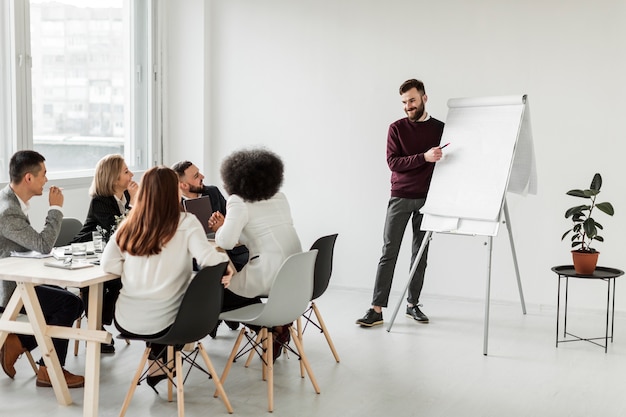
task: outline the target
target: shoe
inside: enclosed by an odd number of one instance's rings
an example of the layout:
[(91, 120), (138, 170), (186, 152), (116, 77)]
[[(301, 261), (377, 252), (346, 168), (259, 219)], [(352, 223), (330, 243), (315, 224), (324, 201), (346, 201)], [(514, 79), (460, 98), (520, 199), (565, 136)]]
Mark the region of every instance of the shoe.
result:
[(100, 345), (100, 349), (101, 353), (106, 354), (110, 354), (115, 353), (115, 347), (113, 343), (109, 344), (104, 344), (104, 343)]
[(220, 320), (218, 320), (218, 321), (214, 328), (209, 332), (209, 336), (213, 339), (215, 339), (217, 334), (217, 330), (220, 325), (222, 321)]
[(420, 323), (429, 323), (429, 319), (428, 318), (418, 307), (422, 305), (415, 305), (411, 307), (407, 306), (406, 315), (407, 317), (412, 318), (416, 321)]
[[(84, 386), (84, 377), (79, 375), (75, 375), (66, 370), (67, 369), (62, 368), (63, 374), (68, 387), (69, 388), (79, 388)], [(37, 374), (36, 385), (38, 387), (52, 387), (46, 366), (40, 364), (39, 369)]]
[(278, 332), (274, 332), (273, 349), (273, 359), (274, 363), (281, 355), (283, 350), (283, 345), (287, 345), (291, 340), (291, 336), (289, 326), (290, 328), (291, 324), (283, 326), (282, 325), (282, 329)]
[(383, 317), (382, 312), (378, 313), (371, 307), (366, 313), (363, 318), (358, 319), (355, 324), (365, 327), (371, 327), (383, 324)]
[(160, 382), (165, 379), (167, 379), (167, 374), (163, 373), (164, 374), (154, 375), (150, 375), (146, 377), (146, 381), (149, 386), (154, 390), (157, 395), (159, 393), (156, 389), (156, 385)]
[(20, 355), (27, 351), (22, 345), (17, 335), (13, 334), (9, 334), (7, 337), (3, 346), (0, 350), (0, 360), (2, 368), (9, 378), (14, 378), (16, 372), (14, 365)]
[(240, 323), (239, 322), (231, 321), (225, 321), (226, 325), (232, 330), (238, 330), (240, 325)]
[[(101, 353), (108, 354), (110, 354), (115, 353), (115, 349), (114, 344), (115, 344), (114, 339), (112, 339), (110, 344), (101, 343), (100, 347)], [(101, 327), (102, 332), (107, 330), (103, 327)]]

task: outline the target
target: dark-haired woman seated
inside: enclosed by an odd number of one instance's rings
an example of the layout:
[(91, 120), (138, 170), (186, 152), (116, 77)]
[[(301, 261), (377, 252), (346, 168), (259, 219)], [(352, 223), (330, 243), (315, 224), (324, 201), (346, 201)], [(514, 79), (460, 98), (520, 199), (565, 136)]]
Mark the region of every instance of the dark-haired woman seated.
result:
[[(226, 158), (221, 165), (221, 174), (226, 192), (230, 195), (227, 201), (227, 217), (218, 212), (214, 213), (209, 221), (209, 226), (216, 230), (215, 242), (222, 249), (232, 249), (238, 242), (249, 248), (249, 262), (233, 276), (230, 287), (225, 291), (223, 310), (227, 311), (261, 301), (259, 296), (267, 296), (276, 274), (285, 259), (291, 255), (302, 251), (301, 243), (294, 227), (289, 204), (284, 194), (279, 191), (283, 181), (284, 166), (282, 160), (274, 153), (265, 149), (238, 150)], [(275, 329), (275, 333), (282, 343), (288, 341), (290, 331), (285, 328)], [(281, 349), (275, 349), (275, 358), (281, 353)]]
[[(155, 337), (165, 334), (174, 321), (184, 294), (192, 278), (192, 258), (196, 259), (200, 267), (216, 265), (229, 260), (227, 254), (218, 252), (208, 241), (203, 227), (195, 215), (181, 211), (178, 189), (178, 177), (174, 171), (166, 167), (154, 167), (145, 172), (140, 185), (135, 205), (106, 246), (101, 261), (104, 271), (121, 275), (122, 286), (115, 310), (115, 325), (122, 333), (130, 336)], [(163, 368), (164, 356), (155, 356), (165, 347), (152, 344), (153, 355), (150, 359), (150, 374), (146, 382), (152, 387), (166, 377)], [(228, 286), (234, 270), (228, 267), (227, 273), (222, 279), (223, 286)]]

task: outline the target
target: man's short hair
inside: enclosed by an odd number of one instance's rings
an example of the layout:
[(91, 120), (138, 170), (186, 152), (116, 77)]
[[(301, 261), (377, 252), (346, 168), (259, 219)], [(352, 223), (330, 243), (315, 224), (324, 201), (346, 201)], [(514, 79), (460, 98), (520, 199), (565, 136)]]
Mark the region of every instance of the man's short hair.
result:
[(41, 169), (41, 164), (46, 160), (42, 155), (35, 151), (29, 150), (23, 150), (15, 153), (10, 160), (9, 169), (10, 181), (14, 184), (19, 184), (27, 173), (32, 173), (36, 175)]
[(414, 88), (416, 88), (418, 92), (422, 95), (426, 94), (425, 93), (425, 89), (424, 84), (422, 81), (415, 79), (410, 79), (402, 83), (402, 84), (399, 89), (399, 94), (401, 95), (405, 93)]
[(188, 161), (180, 161), (172, 166), (171, 169), (175, 171), (180, 179), (185, 176), (185, 172), (192, 164), (193, 166), (192, 162)]

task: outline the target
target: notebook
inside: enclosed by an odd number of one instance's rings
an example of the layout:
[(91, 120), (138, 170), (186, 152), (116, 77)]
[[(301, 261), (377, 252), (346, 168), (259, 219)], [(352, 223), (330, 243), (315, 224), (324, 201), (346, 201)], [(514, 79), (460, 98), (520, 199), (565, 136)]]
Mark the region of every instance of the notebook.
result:
[(185, 211), (193, 214), (197, 217), (204, 228), (205, 232), (208, 237), (214, 236), (214, 232), (210, 229), (208, 225), (208, 221), (211, 216), (213, 212), (212, 207), (209, 196), (205, 196), (200, 198), (192, 199), (183, 199), (182, 204)]

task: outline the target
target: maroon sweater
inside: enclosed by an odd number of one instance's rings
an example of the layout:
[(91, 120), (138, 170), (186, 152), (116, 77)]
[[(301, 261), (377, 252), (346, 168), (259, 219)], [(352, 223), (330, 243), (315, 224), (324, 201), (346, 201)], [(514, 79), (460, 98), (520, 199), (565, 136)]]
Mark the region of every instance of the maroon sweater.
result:
[(439, 146), (445, 123), (431, 117), (424, 122), (412, 122), (406, 117), (391, 124), (388, 131), (387, 150), (387, 162), (392, 172), (391, 177), (391, 196), (396, 197), (416, 199), (426, 197), (434, 168), (434, 163), (425, 162), (424, 155), (431, 147)]

